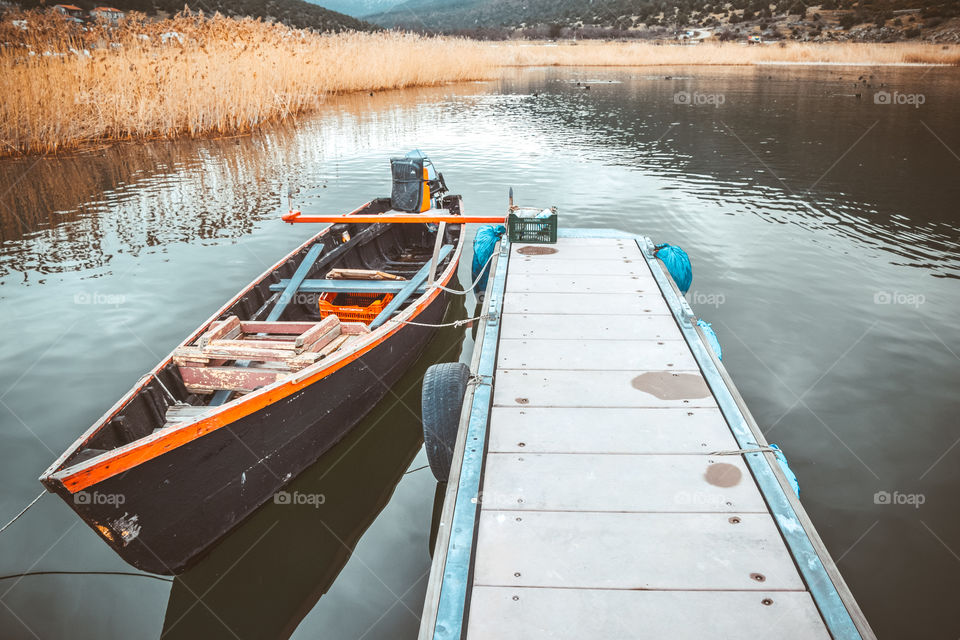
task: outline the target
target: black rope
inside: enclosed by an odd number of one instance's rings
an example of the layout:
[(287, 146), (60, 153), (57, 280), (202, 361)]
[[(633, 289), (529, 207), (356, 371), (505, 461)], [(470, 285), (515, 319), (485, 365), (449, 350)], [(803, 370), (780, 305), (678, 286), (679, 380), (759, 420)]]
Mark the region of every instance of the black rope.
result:
[(426, 468), (429, 467), (429, 464), (416, 468), (408, 471), (403, 474), (406, 475)]
[[(0, 575), (0, 581), (31, 576), (48, 575), (104, 575), (127, 576), (148, 578), (165, 582), (172, 582), (172, 578), (168, 578), (151, 574), (121, 571), (77, 571), (37, 570), (4, 575)], [(16, 516), (0, 529), (1, 532), (18, 520), (46, 494), (46, 491), (42, 492)]]
[(174, 579), (145, 573), (140, 573), (120, 571), (58, 571), (40, 570), (4, 575), (0, 575), (0, 580), (4, 580), (29, 576), (46, 575), (106, 575), (127, 576), (147, 578), (153, 579), (165, 582), (172, 582)]

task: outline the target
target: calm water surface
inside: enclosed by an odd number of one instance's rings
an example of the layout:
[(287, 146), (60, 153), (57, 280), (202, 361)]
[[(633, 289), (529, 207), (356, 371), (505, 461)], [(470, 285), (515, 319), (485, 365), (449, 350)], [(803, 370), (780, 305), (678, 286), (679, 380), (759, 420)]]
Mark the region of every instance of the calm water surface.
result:
[[(801, 482), (803, 503), (880, 638), (960, 637), (960, 521), (955, 504), (960, 481), (960, 338), (960, 155), (960, 69), (762, 68), (735, 69), (526, 70), (494, 82), (345, 98), (295, 125), (244, 138), (121, 146), (55, 159), (26, 159), (0, 163), (0, 442), (0, 520), (7, 521), (41, 490), (36, 479), (47, 465), (163, 355), (242, 286), (316, 230), (280, 224), (289, 193), (305, 212), (342, 212), (389, 190), (388, 157), (417, 146), (428, 151), (473, 212), (501, 212), (511, 185), (523, 204), (557, 205), (565, 226), (618, 228), (684, 246), (695, 264), (690, 303), (718, 331), (726, 364), (770, 441), (781, 444)], [(420, 448), (419, 379), (430, 362), (468, 358), (472, 337), (459, 330), (445, 331), (389, 397), (352, 435), (293, 482), (293, 489), (326, 496), (322, 507), (267, 504), (190, 571), (172, 583), (116, 576), (45, 576), (0, 582), (0, 638), (414, 638), (425, 592), (435, 486)], [(0, 537), (0, 571), (129, 569), (59, 501), (48, 496)], [(922, 106), (874, 103), (881, 82), (885, 91), (924, 95)], [(450, 309), (451, 318), (474, 312), (470, 296)]]

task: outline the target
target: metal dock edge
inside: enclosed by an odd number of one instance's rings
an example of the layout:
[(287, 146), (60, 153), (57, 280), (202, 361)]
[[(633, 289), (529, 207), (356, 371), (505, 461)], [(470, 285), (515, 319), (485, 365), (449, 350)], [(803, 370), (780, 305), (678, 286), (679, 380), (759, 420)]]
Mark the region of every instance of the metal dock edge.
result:
[[(506, 287), (514, 249), (505, 238), (494, 257), (484, 307), (488, 316), (480, 325), (435, 547), (419, 635), (420, 640), (516, 637), (702, 637), (707, 631), (728, 637), (872, 639), (874, 635), (725, 368), (707, 344), (695, 316), (654, 254), (650, 239), (614, 230), (561, 230), (559, 245), (562, 255), (539, 257), (535, 248), (519, 258)], [(653, 395), (636, 381), (650, 375), (654, 390), (684, 381), (688, 395)], [(735, 480), (714, 482), (708, 476), (722, 468), (734, 472)], [(629, 395), (620, 387), (638, 372)], [(478, 598), (476, 619), (470, 619), (474, 590)], [(527, 442), (515, 442), (522, 431)]]

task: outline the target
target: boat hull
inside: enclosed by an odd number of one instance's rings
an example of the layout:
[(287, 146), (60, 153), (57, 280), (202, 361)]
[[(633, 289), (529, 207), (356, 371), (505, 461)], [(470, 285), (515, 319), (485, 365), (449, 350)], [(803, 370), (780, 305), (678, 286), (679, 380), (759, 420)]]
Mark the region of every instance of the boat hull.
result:
[[(282, 487), (345, 436), (378, 403), (427, 346), (436, 328), (407, 325), (353, 361), (294, 393), (126, 471), (72, 493), (61, 485), (52, 488), (127, 562), (141, 570), (166, 575), (180, 573), (259, 506), (272, 499), (318, 499), (277, 493)], [(443, 319), (448, 303), (448, 294), (442, 292), (414, 318), (418, 323), (437, 324)]]

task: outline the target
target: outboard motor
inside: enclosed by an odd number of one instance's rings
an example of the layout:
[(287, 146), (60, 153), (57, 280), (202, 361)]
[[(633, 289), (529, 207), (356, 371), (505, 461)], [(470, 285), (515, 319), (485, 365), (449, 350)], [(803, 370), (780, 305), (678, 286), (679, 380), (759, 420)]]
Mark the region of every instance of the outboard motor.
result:
[(420, 150), (414, 150), (403, 157), (391, 159), (392, 184), (391, 201), (391, 208), (395, 211), (417, 213), (429, 210), (433, 199), (438, 199), (447, 189), (442, 174), (437, 172), (432, 162)]

